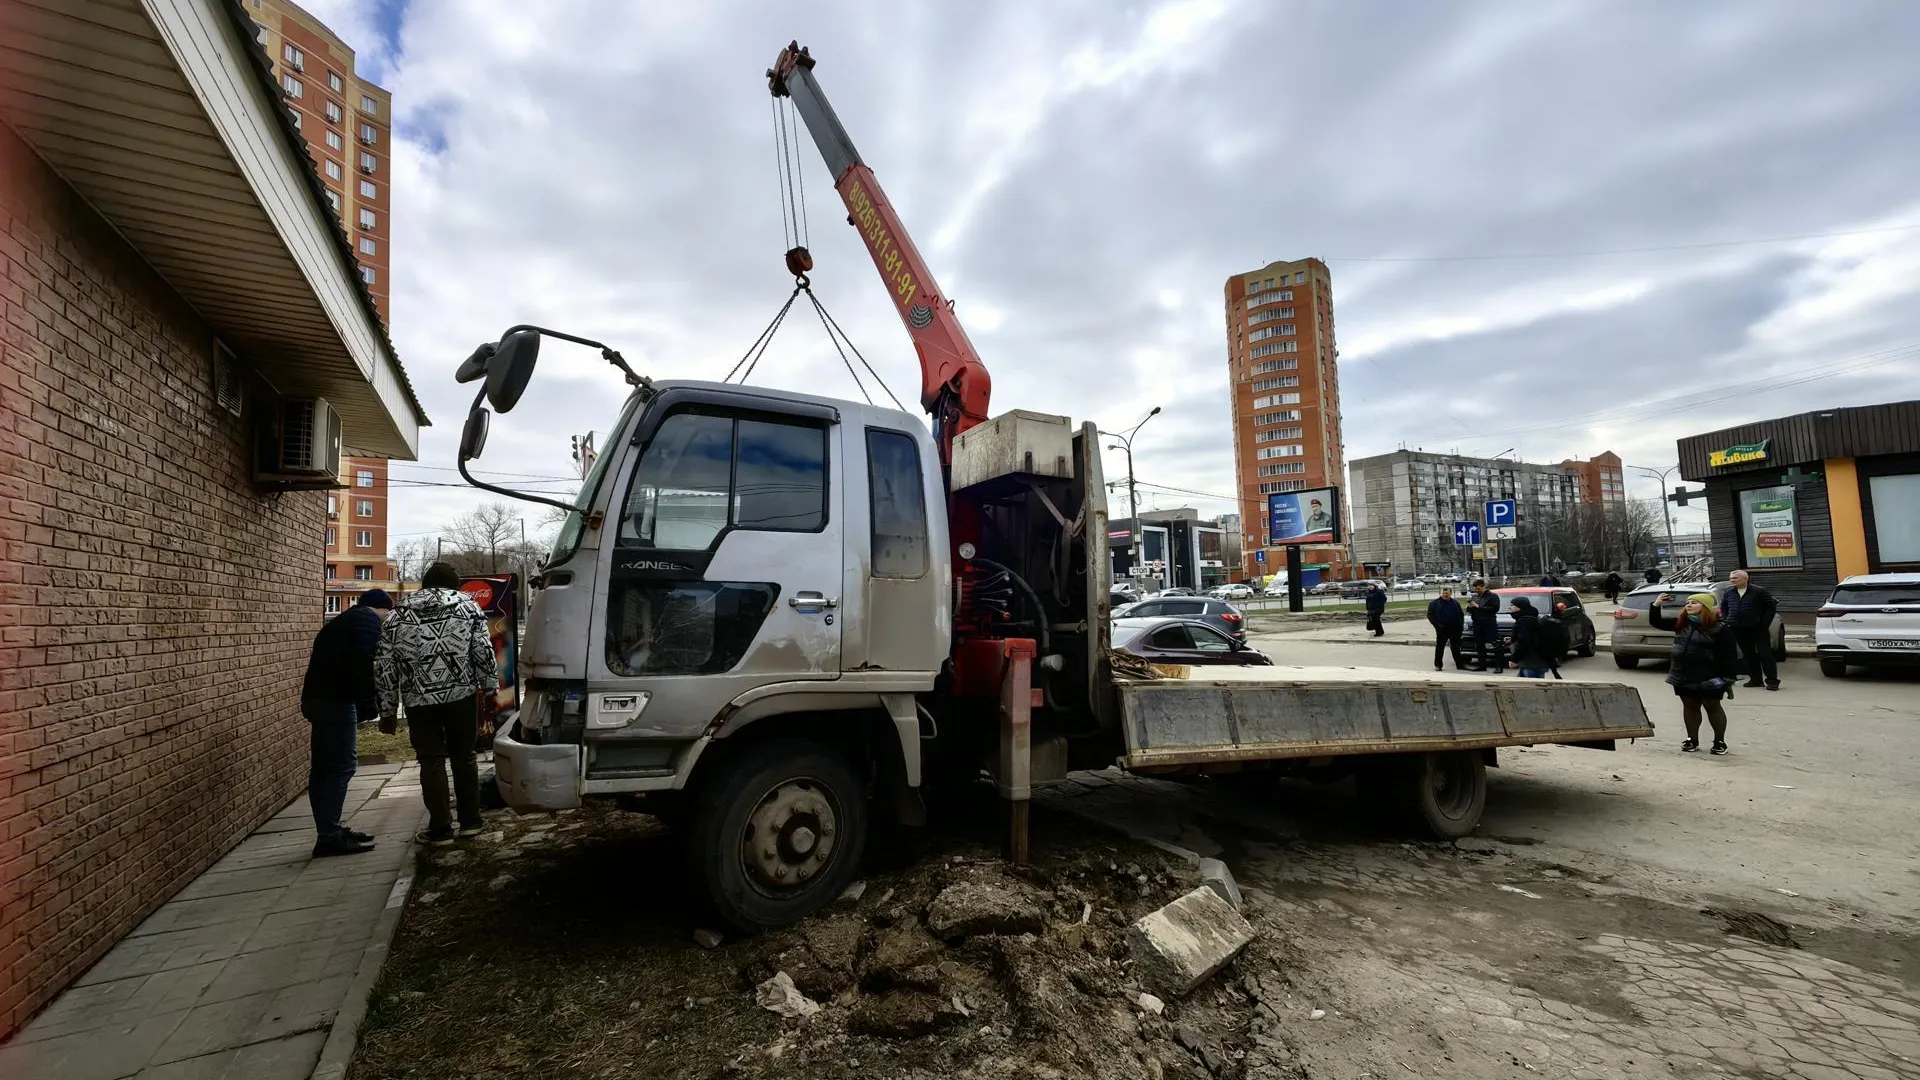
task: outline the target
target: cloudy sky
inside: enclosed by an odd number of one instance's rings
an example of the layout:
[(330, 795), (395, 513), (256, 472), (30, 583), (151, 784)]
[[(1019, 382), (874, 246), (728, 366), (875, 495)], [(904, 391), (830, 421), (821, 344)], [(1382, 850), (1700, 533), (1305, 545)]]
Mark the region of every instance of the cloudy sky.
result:
[[(417, 465), (396, 465), (395, 534), (429, 534), (477, 500), (448, 482), (467, 394), (450, 373), (473, 346), (522, 321), (610, 341), (654, 377), (722, 377), (789, 293), (765, 69), (790, 37), (811, 46), (822, 86), (901, 214), (992, 371), (995, 411), (1022, 406), (1123, 427), (1163, 405), (1137, 442), (1136, 469), (1156, 505), (1224, 509), (1233, 485), (1221, 289), (1227, 276), (1276, 260), (1319, 255), (1333, 268), (1348, 459), (1410, 446), (1551, 461), (1613, 449), (1633, 465), (1671, 465), (1676, 436), (1811, 408), (1920, 397), (1920, 3), (1909, 2), (1469, 3), (1343, 0), (870, 4), (305, 0), (360, 51), (360, 67), (393, 90), (396, 115), (393, 337), (434, 420)], [(568, 435), (609, 425), (623, 387), (594, 353), (549, 345), (523, 406), (495, 423), (485, 467), (532, 478), (568, 474)], [(810, 146), (803, 151), (816, 291), (904, 401), (919, 385), (913, 351)], [(817, 324), (791, 319), (753, 381), (858, 397)]]

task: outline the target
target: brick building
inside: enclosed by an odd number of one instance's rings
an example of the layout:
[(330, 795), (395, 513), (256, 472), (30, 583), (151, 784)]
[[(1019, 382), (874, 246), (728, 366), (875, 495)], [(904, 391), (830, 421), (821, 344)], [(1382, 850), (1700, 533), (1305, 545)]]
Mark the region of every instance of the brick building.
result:
[(308, 736), (296, 702), (309, 642), (319, 623), (326, 493), (256, 481), (257, 457), (292, 399), (324, 397), (339, 413), (343, 446), (360, 453), (411, 459), (425, 418), (386, 337), (381, 320), (239, 1), (0, 0), (0, 461), (0, 1035), (14, 1030), (144, 916), (304, 788)]
[(330, 616), (355, 604), (360, 594), (375, 588), (393, 591), (399, 588), (397, 565), (387, 557), (389, 469), (385, 458), (347, 458), (342, 479), (348, 486), (327, 496), (325, 537), (326, 551), (325, 612)]
[[(1321, 259), (1282, 261), (1226, 279), (1224, 291), (1238, 514), (1243, 524), (1240, 576), (1257, 577), (1273, 573), (1284, 561), (1276, 550), (1257, 563), (1255, 554), (1268, 547), (1268, 494), (1343, 486), (1345, 469), (1330, 271)], [(1332, 577), (1346, 577), (1347, 549), (1339, 545), (1303, 549), (1303, 562), (1327, 568)]]

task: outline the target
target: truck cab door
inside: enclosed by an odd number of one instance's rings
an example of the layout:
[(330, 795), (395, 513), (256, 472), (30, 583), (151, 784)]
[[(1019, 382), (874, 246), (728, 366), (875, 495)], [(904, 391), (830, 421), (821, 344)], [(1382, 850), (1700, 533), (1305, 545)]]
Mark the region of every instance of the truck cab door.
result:
[(648, 413), (634, 435), (634, 450), (608, 505), (595, 651), (589, 662), (590, 731), (594, 708), (632, 705), (638, 712), (628, 723), (602, 722), (611, 737), (694, 738), (739, 694), (767, 684), (834, 680), (841, 672), (842, 480), (841, 428), (833, 408), (803, 402), (668, 392)]

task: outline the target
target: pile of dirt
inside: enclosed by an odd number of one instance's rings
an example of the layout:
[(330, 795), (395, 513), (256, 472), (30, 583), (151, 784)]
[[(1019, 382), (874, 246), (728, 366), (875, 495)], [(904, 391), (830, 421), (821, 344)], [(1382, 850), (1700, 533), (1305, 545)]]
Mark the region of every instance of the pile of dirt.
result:
[(668, 833), (646, 816), (588, 809), (556, 819), (499, 817), (490, 842), (423, 856), (412, 902), (372, 1005), (350, 1077), (603, 1077), (638, 1075), (699, 1080), (739, 1077), (1000, 1080), (1159, 1078), (1285, 1080), (1302, 1076), (1278, 1021), (1291, 991), (1279, 943), (1262, 937), (1185, 999), (1144, 998), (1127, 943), (1127, 926), (1199, 885), (1194, 869), (1155, 850), (1050, 814), (1035, 815), (1034, 865), (1011, 867), (978, 837), (935, 837), (930, 853), (893, 871), (879, 865), (856, 893), (795, 927), (703, 948), (715, 940), (666, 881), (675, 862)]
[(884, 1065), (883, 1076), (977, 1078), (1290, 1077), (1290, 1050), (1272, 1033), (1255, 1043), (1263, 984), (1256, 970), (1274, 980), (1275, 956), (1259, 944), (1186, 1000), (1167, 1002), (1146, 995), (1133, 976), (1125, 933), (1130, 922), (1194, 887), (1186, 866), (1137, 862), (1014, 868), (996, 860), (959, 858), (914, 868), (880, 891), (762, 942), (740, 973), (743, 994), (785, 974), (820, 1010), (791, 1024), (771, 1043), (744, 1048), (724, 1066), (733, 1076), (842, 1076), (860, 1063)]

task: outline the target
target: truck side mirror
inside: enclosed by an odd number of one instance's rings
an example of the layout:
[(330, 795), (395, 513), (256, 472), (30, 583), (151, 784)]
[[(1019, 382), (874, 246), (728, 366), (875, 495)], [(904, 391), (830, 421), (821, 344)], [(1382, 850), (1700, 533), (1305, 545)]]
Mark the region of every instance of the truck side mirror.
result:
[(495, 411), (504, 414), (514, 407), (523, 393), (533, 373), (539, 349), (540, 334), (533, 330), (522, 330), (508, 335), (496, 346), (487, 366), (486, 396)]
[(462, 462), (478, 459), (483, 452), (490, 426), (490, 413), (483, 407), (476, 407), (471, 410), (463, 427), (459, 449), (459, 457)]

